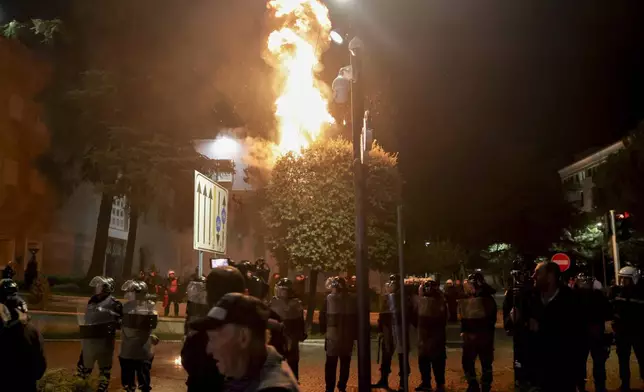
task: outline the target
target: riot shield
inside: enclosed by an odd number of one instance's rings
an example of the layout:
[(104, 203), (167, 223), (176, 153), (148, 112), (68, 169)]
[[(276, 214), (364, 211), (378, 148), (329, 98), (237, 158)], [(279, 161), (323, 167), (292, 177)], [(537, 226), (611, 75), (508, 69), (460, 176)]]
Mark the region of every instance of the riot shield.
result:
[(196, 281), (192, 281), (188, 283), (186, 291), (187, 291), (187, 300), (190, 302), (203, 305), (207, 304), (207, 296), (206, 287), (204, 282)]

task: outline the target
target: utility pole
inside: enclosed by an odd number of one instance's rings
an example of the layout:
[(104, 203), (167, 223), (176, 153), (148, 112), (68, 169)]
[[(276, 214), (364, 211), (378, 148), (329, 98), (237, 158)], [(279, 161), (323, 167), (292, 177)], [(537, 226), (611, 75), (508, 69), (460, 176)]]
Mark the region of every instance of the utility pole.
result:
[(358, 316), (358, 392), (366, 392), (371, 390), (371, 367), (370, 352), (371, 348), (370, 329), (369, 273), (366, 238), (366, 212), (365, 207), (366, 185), (364, 168), (369, 152), (365, 152), (366, 144), (363, 140), (363, 133), (367, 132), (368, 120), (365, 115), (363, 88), (364, 79), (362, 73), (362, 59), (363, 46), (360, 38), (356, 37), (349, 42), (350, 60), (352, 74), (351, 89), (352, 132), (355, 202), (356, 216), (355, 220), (356, 230), (356, 276)]
[(611, 238), (613, 258), (614, 262), (615, 284), (618, 285), (618, 279), (620, 267), (619, 250), (617, 240), (617, 236), (615, 220), (615, 210), (610, 210), (610, 216)]

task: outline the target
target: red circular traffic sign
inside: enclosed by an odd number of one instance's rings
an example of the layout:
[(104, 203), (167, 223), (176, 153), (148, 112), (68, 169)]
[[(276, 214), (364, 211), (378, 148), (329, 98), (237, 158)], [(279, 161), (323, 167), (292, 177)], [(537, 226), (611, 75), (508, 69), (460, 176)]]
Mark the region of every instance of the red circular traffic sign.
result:
[(551, 259), (552, 262), (556, 263), (559, 267), (561, 272), (564, 272), (570, 268), (571, 262), (569, 256), (564, 253), (556, 253)]

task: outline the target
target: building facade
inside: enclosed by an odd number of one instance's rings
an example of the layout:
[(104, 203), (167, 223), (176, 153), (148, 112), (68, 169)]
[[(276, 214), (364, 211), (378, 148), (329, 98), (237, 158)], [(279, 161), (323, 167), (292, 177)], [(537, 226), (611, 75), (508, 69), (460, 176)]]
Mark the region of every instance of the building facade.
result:
[(587, 155), (573, 163), (563, 168), (558, 172), (563, 184), (567, 199), (570, 202), (583, 212), (591, 212), (595, 206), (593, 198), (593, 191), (594, 185), (593, 180), (593, 176), (596, 172), (598, 167), (605, 162), (608, 157), (624, 148), (624, 141), (619, 141), (591, 154)]
[(43, 234), (49, 222), (54, 202), (46, 183), (37, 168), (36, 161), (39, 155), (47, 148), (49, 141), (47, 129), (41, 120), (42, 109), (34, 98), (43, 88), (48, 78), (49, 68), (18, 42), (0, 37), (0, 108), (0, 266), (4, 266), (10, 261), (17, 262), (16, 269), (19, 276), (34, 252), (37, 262), (42, 263)]

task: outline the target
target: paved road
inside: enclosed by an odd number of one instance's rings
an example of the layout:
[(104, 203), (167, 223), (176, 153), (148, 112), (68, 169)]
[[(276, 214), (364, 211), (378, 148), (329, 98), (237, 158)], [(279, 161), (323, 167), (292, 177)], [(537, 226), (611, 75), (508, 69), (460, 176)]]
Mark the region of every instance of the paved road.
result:
[[(154, 391), (163, 392), (185, 391), (185, 380), (186, 376), (180, 365), (175, 364), (175, 360), (178, 356), (180, 351), (181, 343), (162, 342), (158, 347), (153, 365), (153, 385)], [(322, 392), (324, 388), (324, 352), (322, 342), (312, 342), (302, 346), (302, 357), (300, 366), (302, 390), (306, 392)], [(495, 380), (493, 391), (512, 391), (512, 358), (511, 341), (506, 338), (497, 339), (496, 358), (494, 369)], [(49, 369), (60, 368), (73, 369), (77, 361), (80, 347), (79, 342), (47, 342), (45, 348)], [(447, 390), (460, 391), (465, 389), (460, 362), (460, 348), (448, 348), (447, 375)], [(617, 364), (614, 351), (609, 360), (609, 387), (612, 391), (617, 388), (619, 383), (616, 370)], [(415, 355), (413, 353), (410, 358), (412, 370), (410, 378), (410, 384), (413, 388), (420, 382)], [(113, 371), (113, 379), (110, 391), (118, 391), (120, 383), (120, 369), (116, 359)], [(357, 361), (354, 356), (352, 363), (351, 378), (349, 384), (350, 390), (354, 390), (357, 385), (356, 373)], [(390, 378), (390, 387), (398, 387), (398, 360), (394, 360), (392, 376)], [(375, 362), (376, 354), (376, 346), (374, 342), (372, 349), (372, 377), (375, 382), (378, 376), (378, 366)], [(634, 372), (633, 386), (640, 385), (635, 376), (637, 365), (633, 361), (632, 368)]]

